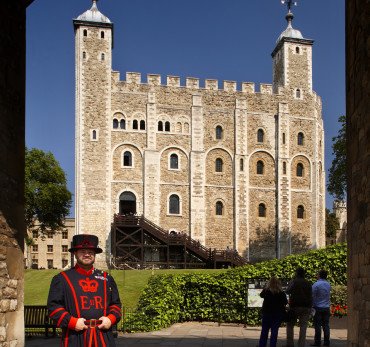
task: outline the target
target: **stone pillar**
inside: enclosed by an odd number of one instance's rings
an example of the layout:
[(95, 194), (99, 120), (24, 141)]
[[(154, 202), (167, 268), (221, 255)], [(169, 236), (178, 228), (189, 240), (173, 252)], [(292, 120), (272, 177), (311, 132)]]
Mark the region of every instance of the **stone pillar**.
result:
[(370, 219), (369, 215), (370, 207), (370, 124), (369, 120), (370, 100), (370, 67), (369, 63), (370, 49), (369, 43), (370, 31), (369, 19), (370, 7), (370, 1), (362, 1), (346, 0), (346, 92), (347, 142), (347, 200), (348, 222), (348, 304), (349, 308), (348, 327), (348, 346), (370, 346)]
[(9, 0), (0, 2), (0, 11), (3, 17), (0, 26), (0, 78), (2, 82), (0, 88), (0, 102), (1, 108), (0, 127), (1, 131), (0, 142), (0, 346), (24, 346), (23, 292), (24, 287), (23, 270), (23, 258), (24, 238), (26, 230), (24, 220), (24, 178), (25, 136), (25, 53), (26, 7), (33, 1), (14, 1)]

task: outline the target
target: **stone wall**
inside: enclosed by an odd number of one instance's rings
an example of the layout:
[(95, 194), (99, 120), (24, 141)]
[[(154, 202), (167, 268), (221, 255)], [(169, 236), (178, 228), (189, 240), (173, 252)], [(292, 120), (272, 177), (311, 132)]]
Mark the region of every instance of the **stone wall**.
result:
[(370, 46), (369, 42), (370, 32), (370, 1), (364, 1), (346, 0), (346, 92), (347, 102), (346, 106), (347, 116), (347, 200), (348, 222), (348, 295), (349, 306), (348, 333), (348, 346), (370, 347), (370, 219), (369, 215), (370, 209), (370, 117), (369, 113), (370, 107)]
[(1, 132), (0, 141), (0, 345), (5, 347), (10, 346), (24, 346), (23, 291), (24, 286), (23, 271), (23, 247), (25, 231), (24, 214), (24, 167), (25, 145), (25, 32), (26, 8), (32, 1), (18, 1), (6, 0), (0, 2), (0, 11), (3, 17), (0, 26), (0, 78), (1, 82), (0, 91), (0, 106), (1, 110), (0, 125)]

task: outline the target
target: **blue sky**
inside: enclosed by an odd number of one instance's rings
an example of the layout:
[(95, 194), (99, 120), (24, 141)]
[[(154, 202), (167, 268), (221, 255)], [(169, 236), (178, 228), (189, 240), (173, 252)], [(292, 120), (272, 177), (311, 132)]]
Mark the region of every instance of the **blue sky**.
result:
[[(199, 77), (202, 85), (205, 78), (219, 79), (220, 86), (223, 80), (237, 80), (239, 89), (241, 82), (254, 82), (257, 90), (259, 83), (272, 83), (272, 62), (271, 53), (279, 36), (285, 29), (287, 8), (278, 0), (134, 0), (98, 0), (98, 9), (114, 23), (113, 70), (121, 72), (121, 79), (125, 79), (125, 72), (140, 72), (144, 83), (148, 73), (162, 74), (162, 82), (166, 75), (180, 76), (182, 86), (186, 77)], [(75, 98), (74, 35), (72, 20), (91, 7), (92, 0), (36, 0), (27, 8), (26, 115), (26, 145), (52, 152), (67, 174), (69, 190), (74, 193)], [(293, 27), (300, 30), (304, 38), (315, 40), (313, 47), (313, 88), (323, 101), (323, 117), (326, 134), (325, 149), (326, 174), (332, 162), (331, 138), (337, 134), (339, 128), (337, 118), (345, 113), (345, 109), (344, 0), (297, 0), (298, 4), (292, 10), (294, 14)], [(333, 198), (327, 194), (326, 204), (331, 210)], [(74, 206), (70, 214), (74, 217)]]

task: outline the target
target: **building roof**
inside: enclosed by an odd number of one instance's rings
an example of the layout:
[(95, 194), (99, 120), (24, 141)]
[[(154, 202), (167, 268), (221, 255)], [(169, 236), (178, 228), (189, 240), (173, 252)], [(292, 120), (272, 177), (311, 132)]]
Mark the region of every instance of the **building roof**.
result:
[(88, 10), (79, 16), (78, 15), (77, 20), (93, 22), (107, 23), (111, 23), (111, 22), (108, 17), (105, 16), (98, 10), (97, 5), (97, 1), (99, 0), (92, 0), (92, 5), (91, 9)]

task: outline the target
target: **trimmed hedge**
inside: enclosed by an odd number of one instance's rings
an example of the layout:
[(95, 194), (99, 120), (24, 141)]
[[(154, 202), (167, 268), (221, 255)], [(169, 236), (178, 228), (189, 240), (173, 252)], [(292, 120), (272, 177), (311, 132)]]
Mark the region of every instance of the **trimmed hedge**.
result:
[[(260, 324), (261, 317), (260, 310), (256, 309), (245, 310), (246, 285), (249, 280), (258, 279), (268, 279), (273, 275), (283, 279), (289, 279), (293, 277), (295, 269), (300, 266), (306, 270), (306, 278), (313, 283), (317, 278), (317, 270), (324, 269), (328, 271), (328, 281), (333, 285), (347, 286), (347, 244), (338, 244), (321, 250), (313, 251), (300, 255), (290, 256), (280, 260), (276, 259), (253, 265), (237, 268), (218, 274), (175, 274), (153, 276), (145, 287), (136, 312), (125, 318), (124, 327), (125, 331), (148, 331), (161, 329), (169, 326), (175, 322), (198, 320), (211, 321), (217, 321), (220, 309), (222, 313), (222, 319), (226, 322), (244, 322), (250, 325)], [(219, 298), (226, 298), (229, 302), (225, 310), (219, 307)], [(244, 301), (244, 305), (239, 303)]]

